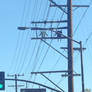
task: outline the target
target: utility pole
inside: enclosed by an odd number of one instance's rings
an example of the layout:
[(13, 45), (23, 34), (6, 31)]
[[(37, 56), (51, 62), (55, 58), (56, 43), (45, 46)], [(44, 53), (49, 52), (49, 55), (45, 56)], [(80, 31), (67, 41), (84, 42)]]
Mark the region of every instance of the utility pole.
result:
[(68, 32), (68, 37), (72, 38), (70, 39), (69, 38), (68, 41), (68, 72), (69, 70), (68, 75), (68, 92), (74, 92), (74, 88), (73, 85), (74, 87), (73, 78), (73, 42), (71, 39), (74, 39), (73, 38), (73, 34), (72, 21), (72, 0), (67, 0), (67, 14), (68, 12), (67, 16), (68, 24), (68, 29), (66, 30), (68, 30), (67, 34)]
[(84, 74), (83, 61), (83, 57), (82, 46), (82, 42), (80, 40), (80, 52), (81, 64), (81, 74), (82, 86), (82, 92), (84, 92), (85, 88), (84, 90)]
[[(82, 78), (82, 92), (84, 92), (84, 78), (83, 67), (83, 63), (82, 50), (86, 49), (81, 47), (83, 46), (82, 45), (81, 42), (80, 42), (73, 40), (73, 30), (72, 15), (72, 7), (75, 8), (81, 8), (79, 7), (84, 8), (89, 7), (89, 5), (72, 5), (72, 0), (67, 0), (67, 4), (65, 5), (59, 5), (55, 2), (53, 1), (55, 0), (48, 0), (53, 4), (50, 4), (50, 7), (56, 7), (60, 9), (63, 13), (67, 14), (67, 18), (66, 20), (54, 21), (51, 20), (47, 21), (48, 20), (44, 21), (34, 21), (30, 23), (35, 24), (45, 24), (54, 23), (52, 24), (59, 23), (67, 23), (67, 26), (57, 27), (48, 27), (50, 28), (46, 27), (48, 28), (36, 27), (38, 26), (34, 27), (18, 27), (19, 30), (25, 30), (27, 29), (36, 30), (34, 31), (38, 30), (43, 31), (44, 34), (44, 30), (48, 30), (55, 33), (58, 36), (45, 36), (47, 35), (43, 36), (34, 37), (31, 39), (36, 40), (41, 40), (46, 44), (56, 51), (56, 52), (60, 54), (65, 58), (67, 59), (68, 63), (68, 70), (67, 68), (68, 73), (65, 75), (62, 76), (68, 77), (68, 92), (74, 92), (74, 81), (73, 77), (76, 76), (80, 76), (80, 74), (73, 74), (73, 62), (74, 64), (73, 55), (73, 50), (76, 50), (81, 51), (81, 72), (82, 76), (81, 74)], [(66, 39), (67, 41), (67, 46), (61, 49), (67, 49), (67, 56), (63, 55), (63, 54), (48, 43), (44, 40), (46, 39), (51, 39), (49, 40), (54, 39), (54, 40), (57, 39)], [(73, 42), (77, 42), (75, 43), (80, 44), (80, 48), (74, 48), (73, 46)], [(67, 30), (67, 36), (63, 35), (62, 31), (64, 30)], [(37, 73), (37, 74), (48, 73), (48, 70), (47, 72), (34, 72), (34, 74)], [(55, 73), (58, 71), (49, 71), (51, 73)], [(65, 9), (63, 8), (67, 8), (67, 12)]]

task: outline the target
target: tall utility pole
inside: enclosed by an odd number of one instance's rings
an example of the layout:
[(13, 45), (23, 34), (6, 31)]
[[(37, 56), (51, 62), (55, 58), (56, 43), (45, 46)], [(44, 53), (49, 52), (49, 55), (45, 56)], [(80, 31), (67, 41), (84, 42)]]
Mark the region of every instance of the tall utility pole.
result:
[[(73, 40), (73, 27), (72, 23), (73, 25), (72, 20), (72, 7), (75, 8), (85, 8), (90, 6), (88, 5), (72, 5), (72, 0), (67, 0), (67, 4), (65, 5), (59, 5), (55, 2), (53, 1), (55, 0), (49, 0), (52, 4), (51, 3), (50, 7), (56, 7), (60, 9), (62, 12), (63, 10), (63, 13), (67, 14), (67, 20), (53, 21), (52, 20), (46, 21), (48, 20), (44, 21), (33, 21), (32, 24), (42, 24), (57, 23), (67, 23), (67, 26), (63, 27), (65, 26), (59, 27), (51, 27), (47, 28), (37, 27), (18, 27), (19, 30), (25, 30), (27, 29), (36, 30), (34, 31), (38, 30), (43, 31), (43, 35), (41, 36), (37, 36), (32, 38), (32, 39), (37, 40), (41, 40), (46, 44), (56, 51), (58, 53), (64, 57), (68, 60), (68, 67), (67, 72), (69, 72), (65, 75), (63, 75), (68, 77), (68, 92), (74, 92), (74, 86), (73, 77), (78, 75), (80, 74), (73, 74), (73, 50), (79, 50), (81, 53), (81, 70), (82, 76), (81, 74), (82, 80), (82, 92), (84, 92), (84, 80), (83, 67), (83, 63), (82, 50), (86, 48), (82, 48), (82, 44), (80, 42)], [(46, 39), (67, 39), (67, 46), (62, 48), (63, 49), (67, 49), (68, 53), (67, 51), (67, 57), (64, 55), (59, 51), (52, 46), (44, 40)], [(48, 30), (55, 33), (58, 36), (46, 36), (44, 30)], [(33, 74), (37, 74), (41, 73), (39, 74), (46, 73), (55, 73), (58, 71), (50, 71), (48, 72), (33, 72)], [(80, 44), (80, 48), (74, 48), (73, 45), (73, 41), (77, 43), (78, 44)], [(64, 30), (65, 28), (67, 31), (67, 36), (63, 35), (62, 31)], [(65, 9), (63, 8), (67, 8), (67, 12)], [(80, 50), (81, 48), (81, 52)]]
[(72, 38), (70, 39), (68, 39), (68, 72), (69, 70), (68, 75), (68, 92), (74, 92), (73, 81), (73, 41), (71, 39), (73, 38), (73, 34), (72, 23), (72, 0), (67, 0), (67, 14), (68, 12), (67, 16), (68, 20), (67, 18), (68, 22), (68, 30), (67, 34), (68, 32), (68, 37)]
[(80, 40), (80, 51), (81, 63), (81, 74), (82, 78), (81, 76), (82, 84), (82, 92), (84, 92), (84, 76), (83, 63), (83, 57), (82, 46), (82, 42)]

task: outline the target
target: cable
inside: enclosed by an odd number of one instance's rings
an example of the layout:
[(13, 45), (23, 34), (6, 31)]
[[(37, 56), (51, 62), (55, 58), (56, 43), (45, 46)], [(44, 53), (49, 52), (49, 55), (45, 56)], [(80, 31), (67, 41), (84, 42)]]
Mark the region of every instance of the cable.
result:
[(42, 40), (41, 42), (40, 40), (39, 44), (36, 55), (35, 54), (34, 62), (32, 70), (32, 72), (34, 72), (37, 65), (37, 60), (39, 52), (41, 45)]
[(57, 64), (60, 60), (61, 59), (61, 55), (60, 55), (56, 62), (51, 69), (52, 70), (53, 68), (54, 70)]
[(32, 61), (32, 57), (33, 58), (36, 47), (37, 43), (37, 39), (34, 45), (34, 47), (32, 52), (31, 57), (30, 57), (25, 69), (27, 70), (24, 72), (28, 71), (28, 68)]
[[(32, 72), (34, 72), (36, 68), (37, 64), (38, 61), (37, 61), (40, 48), (41, 44), (42, 41), (40, 41), (38, 46), (36, 54), (34, 60), (32, 70)], [(32, 76), (31, 74), (30, 79), (32, 79), (33, 75)], [(35, 82), (36, 78), (35, 80), (36, 76), (34, 79)]]
[[(42, 65), (47, 54), (50, 48), (50, 46), (48, 46), (47, 50), (43, 58), (41, 63), (40, 64), (38, 68), (38, 72), (39, 71)], [(49, 15), (50, 9), (49, 7), (46, 19), (47, 20)], [(51, 45), (52, 41), (52, 39), (50, 43)]]
[[(39, 71), (41, 67), (46, 56), (50, 47), (48, 47), (46, 52), (42, 60), (42, 62), (41, 62), (39, 67), (38, 70)], [(61, 20), (63, 16), (63, 13), (60, 19)], [(54, 15), (54, 17), (56, 13), (56, 9)], [(50, 45), (52, 41), (53, 40), (51, 40)], [(57, 28), (59, 25), (58, 23)], [(49, 11), (48, 12), (49, 14)], [(48, 15), (48, 14), (47, 13), (47, 15)], [(51, 22), (51, 24), (52, 24), (52, 23)]]
[[(38, 72), (40, 69), (49, 50), (51, 48), (48, 46), (47, 50), (42, 60), (42, 62), (40, 64), (39, 68), (38, 68)], [(47, 13), (47, 16), (46, 19), (48, 19), (49, 13), (50, 12), (50, 7), (49, 6), (48, 13)], [(55, 14), (56, 14), (56, 10), (55, 10), (53, 17), (55, 17)], [(50, 45), (52, 43), (52, 40), (51, 40)], [(51, 27), (52, 27), (52, 23), (51, 23)], [(57, 8), (56, 8), (57, 9)], [(43, 50), (43, 49), (42, 50)], [(41, 52), (42, 52), (42, 51)]]
[[(50, 8), (49, 6), (46, 17), (46, 21), (47, 20), (49, 16)], [(47, 24), (44, 24), (44, 28), (46, 25)], [(36, 77), (33, 79), (36, 80)], [(48, 3), (47, 1), (46, 6)], [(47, 6), (45, 9), (46, 11)], [(45, 14), (45, 12), (43, 13)], [(44, 15), (44, 16), (45, 16), (46, 15)], [(32, 79), (32, 76), (31, 77)]]
[(12, 59), (8, 70), (10, 71), (8, 72), (11, 72), (13, 67), (11, 66), (13, 66), (14, 58), (16, 57), (19, 44), (20, 38), (20, 32), (18, 30), (18, 36), (16, 45)]
[[(36, 8), (37, 10), (37, 4), (36, 0), (33, 2), (35, 2), (32, 13), (33, 16), (35, 10)], [(35, 16), (34, 15), (32, 18), (34, 21), (35, 17)]]
[[(24, 65), (26, 61), (26, 57), (28, 56), (29, 49), (31, 42), (31, 40), (26, 47), (28, 49), (24, 51), (26, 52), (23, 51), (24, 59), (23, 59), (21, 64), (19, 73), (21, 73), (23, 70)], [(21, 58), (22, 58), (22, 57), (21, 56)]]
[(83, 14), (77, 26), (74, 31), (74, 35), (75, 34), (78, 28), (86, 14), (88, 10), (92, 3), (92, 0), (90, 0), (89, 8), (88, 6), (87, 8)]
[[(26, 20), (25, 21), (27, 21), (27, 18), (29, 20), (30, 11), (31, 7), (30, 7), (32, 3), (32, 0), (29, 0), (28, 4), (27, 11), (25, 18)], [(25, 22), (25, 23), (26, 23), (27, 22)]]
[[(21, 49), (21, 45), (20, 47), (18, 42), (17, 41), (17, 46), (18, 44), (17, 49), (19, 46), (19, 49), (15, 51), (17, 51), (19, 53), (14, 56), (17, 58), (16, 59), (17, 62), (18, 58), (19, 55), (18, 54), (19, 54)], [(20, 44), (22, 44), (23, 40), (24, 32), (21, 37), (22, 38), (18, 37), (18, 40), (19, 38), (21, 43)], [(24, 16), (25, 9), (23, 9), (22, 19)], [(26, 6), (26, 2), (24, 4), (24, 8)], [(21, 23), (22, 25), (22, 20)], [(14, 67), (13, 66), (13, 68), (14, 68)], [(11, 70), (11, 69), (10, 68), (10, 70)], [(25, 0), (25, 1), (26, 1), (26, 0)]]
[(42, 3), (41, 5), (42, 1), (40, 0), (40, 5), (39, 3), (40, 8), (39, 6), (39, 12), (36, 19), (38, 19), (41, 12)]
[(25, 0), (24, 3), (24, 5), (22, 15), (20, 24), (22, 24), (24, 20), (25, 12), (27, 1)]
[[(47, 13), (46, 19), (47, 21), (49, 14), (50, 10), (50, 6)], [(45, 58), (45, 56), (44, 57), (40, 66), (42, 65), (43, 61)], [(48, 51), (48, 49), (46, 53), (45, 55), (46, 55)], [(44, 26), (45, 28), (45, 25)]]
[[(23, 50), (21, 56), (20, 55), (20, 60), (21, 60), (23, 55), (25, 54), (23, 62), (22, 61), (22, 66), (21, 63), (21, 62), (18, 64), (18, 66), (19, 64), (20, 66), (21, 64), (20, 71), (21, 73), (23, 66), (22, 67), (23, 64), (24, 66), (25, 58), (27, 57), (25, 53), (25, 50)], [(30, 32), (28, 31), (26, 36), (25, 43), (23, 49), (26, 47), (26, 44), (28, 36)], [(26, 54), (29, 49), (28, 47), (30, 46), (28, 44)], [(19, 70), (17, 67), (17, 72)], [(30, 1), (30, 3), (31, 3), (31, 2)], [(34, 8), (35, 8), (35, 7), (34, 6)], [(27, 13), (27, 15), (28, 15), (28, 14)], [(26, 17), (27, 17), (27, 16), (26, 15)]]
[[(38, 72), (39, 71), (44, 61), (44, 59), (45, 59), (48, 52), (50, 48), (50, 46), (48, 46), (47, 50), (40, 64), (38, 68)], [(52, 41), (52, 39), (50, 43), (51, 45)]]
[[(27, 51), (23, 50), (21, 55), (20, 58), (20, 63), (17, 65), (21, 65), (20, 67), (20, 71), (19, 68), (18, 66), (17, 68), (17, 72), (19, 70), (19, 74), (23, 69), (21, 68), (23, 68), (25, 61), (26, 58), (28, 54), (30, 43), (29, 41), (28, 45), (26, 45), (28, 36), (30, 32), (29, 30), (28, 30), (25, 41), (23, 49), (25, 49), (27, 46), (27, 50), (25, 50)], [(31, 1), (29, 0), (27, 13), (25, 17), (26, 21), (29, 15), (28, 10), (29, 12), (30, 8)], [(24, 56), (24, 60), (23, 60), (22, 65), (21, 62), (22, 60), (21, 60), (24, 54), (26, 55)], [(26, 53), (27, 54), (25, 54), (25, 53)]]
[[(35, 1), (35, 3), (36, 3), (36, 2)], [(41, 5), (41, 2), (40, 3)], [(37, 7), (36, 6), (36, 8), (37, 8)], [(23, 63), (24, 65), (24, 62)]]
[[(16, 65), (19, 65), (17, 66), (16, 67), (17, 71), (16, 69), (16, 72), (19, 71), (19, 67), (18, 66), (20, 66), (21, 65), (21, 60), (24, 54), (25, 54), (25, 50), (24, 50), (26, 47), (27, 40), (29, 33), (29, 32), (28, 30), (26, 37), (26, 38), (24, 42), (23, 48), (21, 48), (21, 51), (18, 56), (16, 60), (18, 61), (20, 56), (20, 62)], [(21, 66), (21, 68), (22, 67), (24, 66)]]
[[(19, 48), (18, 53), (16, 57), (16, 62), (18, 62), (21, 52), (20, 54), (21, 50), (22, 45), (23, 47), (22, 43), (23, 43), (24, 31), (21, 38), (21, 39), (20, 43), (21, 41), (20, 45), (21, 44)], [(27, 1), (25, 0), (24, 5), (22, 17), (23, 18), (24, 18), (25, 10), (26, 12)], [(17, 64), (15, 69), (16, 71), (17, 66)], [(21, 23), (22, 25), (22, 20), (23, 20), (22, 18)]]
[[(47, 2), (46, 2), (46, 6), (44, 11), (43, 20), (44, 20), (46, 14), (46, 21), (49, 14), (48, 13), (49, 13), (50, 6), (47, 8), (47, 5), (48, 5), (48, 0), (47, 0)], [(46, 9), (48, 9), (47, 12), (46, 12)], [(47, 14), (46, 13), (47, 13)]]
[(74, 31), (74, 35), (75, 34), (77, 30), (83, 19), (87, 12), (89, 7), (88, 7), (83, 14), (77, 26)]
[[(39, 13), (38, 14), (38, 15), (36, 19), (38, 19)], [(40, 3), (40, 9), (41, 7), (41, 1)], [(34, 3), (38, 4), (36, 2)], [(37, 4), (36, 6), (37, 9)]]
[[(18, 39), (17, 40), (16, 48), (15, 48), (14, 56), (13, 55), (12, 62), (14, 62), (14, 57), (16, 57), (16, 59), (18, 58), (18, 55), (20, 51), (20, 45), (19, 44), (21, 42), (22, 43), (23, 40), (22, 40), (24, 34), (22, 34), (22, 37), (19, 31), (18, 31)], [(25, 2), (24, 2), (23, 14), (22, 14), (22, 18), (24, 18), (25, 8), (26, 7), (26, 0), (25, 0)], [(14, 66), (12, 65), (12, 63), (11, 63), (10, 68), (12, 68), (13, 67), (14, 68)], [(22, 24), (23, 21), (21, 20), (21, 22), (20, 23)], [(12, 69), (9, 69), (9, 70), (12, 70)], [(17, 54), (18, 51), (18, 54)], [(19, 48), (19, 49), (18, 48)], [(17, 61), (17, 60), (16, 60)]]
[[(38, 46), (36, 54), (34, 58), (33, 67), (32, 68), (32, 72), (34, 72), (37, 65), (36, 63), (37, 63), (38, 56), (41, 44), (41, 41), (40, 41)], [(32, 74), (30, 78), (32, 79)]]
[(88, 41), (92, 36), (92, 31), (88, 36), (85, 42), (86, 45)]
[[(89, 6), (83, 14), (76, 28), (75, 29), (74, 34), (75, 34), (81, 22), (86, 14), (86, 13), (91, 5), (92, 4), (92, 0), (90, 0)], [(90, 34), (86, 40), (83, 46), (86, 44), (87, 44), (87, 43), (89, 39), (91, 34)], [(79, 53), (75, 56), (78, 57)]]

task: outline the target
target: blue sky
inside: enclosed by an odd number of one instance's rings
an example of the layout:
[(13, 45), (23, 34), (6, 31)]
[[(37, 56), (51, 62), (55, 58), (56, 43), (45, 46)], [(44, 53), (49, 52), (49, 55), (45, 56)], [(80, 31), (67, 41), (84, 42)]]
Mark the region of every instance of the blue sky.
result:
[[(41, 66), (40, 69), (41, 70), (58, 70), (67, 69), (67, 60), (61, 56), (57, 53), (42, 42), (33, 40), (30, 38), (35, 36), (35, 32), (30, 30), (23, 31), (17, 30), (17, 27), (20, 26), (29, 26), (27, 27), (35, 26), (31, 24), (31, 21), (35, 20), (47, 20), (45, 19), (52, 20), (59, 20), (61, 16), (62, 12), (57, 8), (50, 8), (50, 11), (48, 7), (49, 5), (49, 1), (47, 0), (1, 0), (0, 3), (0, 69), (1, 71), (5, 71), (6, 75), (6, 79), (7, 78), (7, 74), (14, 74), (16, 73), (23, 74), (24, 72), (25, 76), (23, 77), (19, 77), (25, 79), (30, 79), (30, 73), (32, 70), (37, 71), (39, 70), (39, 67), (42, 61), (44, 61)], [(86, 51), (85, 50), (83, 54), (84, 58), (84, 64), (85, 84), (85, 88), (88, 88), (92, 90), (92, 82), (91, 84), (92, 78), (92, 72), (91, 74), (92, 68), (92, 64), (91, 60), (92, 56), (92, 35), (91, 37), (92, 31), (92, 25), (91, 21), (92, 13), (92, 5), (90, 0), (83, 0), (77, 1), (73, 1), (73, 4), (90, 4), (90, 6), (87, 11), (84, 17), (83, 15), (84, 13), (86, 10), (86, 8), (79, 9), (73, 10), (73, 29), (75, 30), (79, 22), (82, 17), (83, 16), (83, 19), (82, 20), (76, 31), (76, 33), (74, 33), (74, 39), (76, 39), (78, 41), (83, 41), (83, 46), (87, 48)], [(55, 82), (56, 82), (57, 84), (60, 79), (62, 81), (59, 83), (59, 87), (60, 86), (67, 92), (67, 78), (63, 78), (62, 79), (61, 74), (56, 74), (48, 76)], [(80, 63), (79, 52), (74, 52), (74, 71), (81, 73), (80, 72)], [(59, 48), (66, 45), (66, 41), (61, 41), (53, 40), (51, 44), (57, 49), (66, 55), (66, 51), (63, 51)], [(81, 91), (81, 89), (80, 78), (74, 78), (75, 80), (75, 92)], [(36, 79), (36, 81), (40, 82), (45, 83), (46, 80), (42, 77), (39, 74)], [(9, 91), (11, 92), (13, 88), (8, 88), (8, 83), (11, 84), (9, 83), (13, 84), (13, 82), (8, 82), (10, 81), (6, 82), (6, 88), (5, 92)], [(65, 3), (65, 0), (61, 0), (63, 1), (61, 3), (60, 0), (53, 0), (55, 1), (59, 4), (61, 4)], [(48, 82), (46, 82), (46, 84), (51, 86), (54, 87)], [(45, 25), (45, 27), (47, 27), (52, 26), (50, 25)], [(65, 13), (64, 16), (62, 19), (64, 19), (66, 18)], [(37, 26), (44, 27), (44, 25), (43, 25), (39, 25)], [(31, 80), (34, 80), (35, 77), (33, 76)], [(44, 55), (46, 55), (45, 59), (43, 59)], [(29, 84), (29, 88), (33, 86)], [(66, 33), (65, 29), (63, 33), (66, 34)], [(78, 46), (79, 45), (74, 44), (74, 46)], [(48, 9), (49, 11), (49, 15), (47, 15), (48, 13)], [(56, 64), (57, 60), (59, 62)], [(62, 24), (58, 25), (61, 26), (62, 26)], [(54, 26), (56, 27), (56, 25), (52, 25)], [(48, 41), (49, 43), (51, 42), (49, 41)], [(39, 31), (38, 34), (40, 33)], [(48, 52), (47, 54), (45, 53)], [(86, 41), (87, 39), (87, 43)]]

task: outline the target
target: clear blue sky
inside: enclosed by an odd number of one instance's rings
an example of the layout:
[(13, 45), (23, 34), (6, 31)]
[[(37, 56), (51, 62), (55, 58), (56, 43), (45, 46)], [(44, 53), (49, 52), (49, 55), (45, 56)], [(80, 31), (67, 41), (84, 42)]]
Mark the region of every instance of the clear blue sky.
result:
[[(0, 71), (5, 71), (6, 75), (6, 79), (7, 78), (7, 74), (13, 74), (17, 73), (23, 74), (24, 72), (25, 76), (19, 78), (28, 79), (26, 80), (30, 79), (30, 72), (34, 70), (35, 71), (39, 71), (39, 67), (42, 61), (43, 60), (44, 61), (40, 68), (40, 70), (58, 70), (67, 69), (67, 63), (66, 59), (65, 59), (57, 53), (42, 42), (33, 40), (30, 38), (35, 36), (35, 32), (29, 30), (23, 31), (21, 31), (17, 30), (17, 27), (20, 26), (26, 26), (30, 27), (34, 25), (31, 24), (31, 21), (36, 20), (45, 20), (46, 18), (49, 20), (59, 20), (62, 13), (58, 8), (50, 8), (49, 15), (47, 15), (48, 12), (49, 0), (1, 0), (0, 3)], [(76, 31), (77, 32), (74, 31), (74, 40), (75, 39), (78, 41), (83, 41), (83, 45), (87, 48), (86, 51), (85, 50), (83, 54), (84, 58), (84, 64), (85, 84), (85, 88), (88, 88), (92, 90), (92, 64), (92, 38), (92, 19), (92, 7), (91, 0), (78, 0), (80, 1), (74, 0), (73, 3), (74, 4), (89, 4), (90, 6), (87, 11), (84, 17), (83, 14), (86, 12), (86, 8), (78, 9), (73, 9), (73, 29), (75, 30), (75, 29), (77, 26), (82, 17), (83, 17), (83, 18)], [(60, 87), (61, 87), (67, 92), (67, 78), (62, 78), (60, 73), (56, 75), (54, 74), (49, 76), (54, 82), (58, 83), (59, 80), (61, 80), (60, 84), (59, 82)], [(80, 72), (80, 63), (79, 52), (74, 52), (74, 71), (81, 73)], [(58, 41), (56, 40), (52, 42), (52, 45), (58, 49), (60, 51), (66, 55), (66, 51), (62, 51), (60, 48), (61, 46), (65, 46), (66, 45), (65, 41)], [(81, 90), (80, 78), (74, 78), (75, 80), (75, 92), (80, 92)], [(44, 83), (53, 87), (49, 82), (45, 81), (45, 79), (39, 75), (38, 75), (36, 79), (36, 81)], [(14, 90), (14, 88), (8, 88), (8, 83), (10, 84), (14, 82), (6, 82), (6, 88), (5, 92)], [(65, 3), (65, 0), (53, 0), (55, 1), (59, 4), (61, 4)], [(39, 25), (37, 26), (43, 27), (45, 26), (43, 25)], [(46, 57), (44, 59), (43, 58), (45, 54), (46, 54)], [(44, 27), (49, 27), (49, 25), (47, 25)], [(32, 80), (34, 80), (34, 76), (33, 75)], [(64, 20), (67, 17), (63, 17)], [(74, 46), (79, 46), (75, 44), (74, 44)], [(32, 87), (32, 85), (29, 85), (29, 87)], [(62, 32), (65, 34), (66, 34), (66, 32)], [(57, 60), (59, 62), (56, 64)], [(55, 26), (56, 28), (56, 25), (52, 25)], [(49, 43), (51, 42), (49, 41), (48, 41)], [(47, 55), (46, 53), (47, 52), (48, 52)], [(36, 47), (35, 45), (36, 43)], [(34, 48), (35, 46), (35, 50)]]

